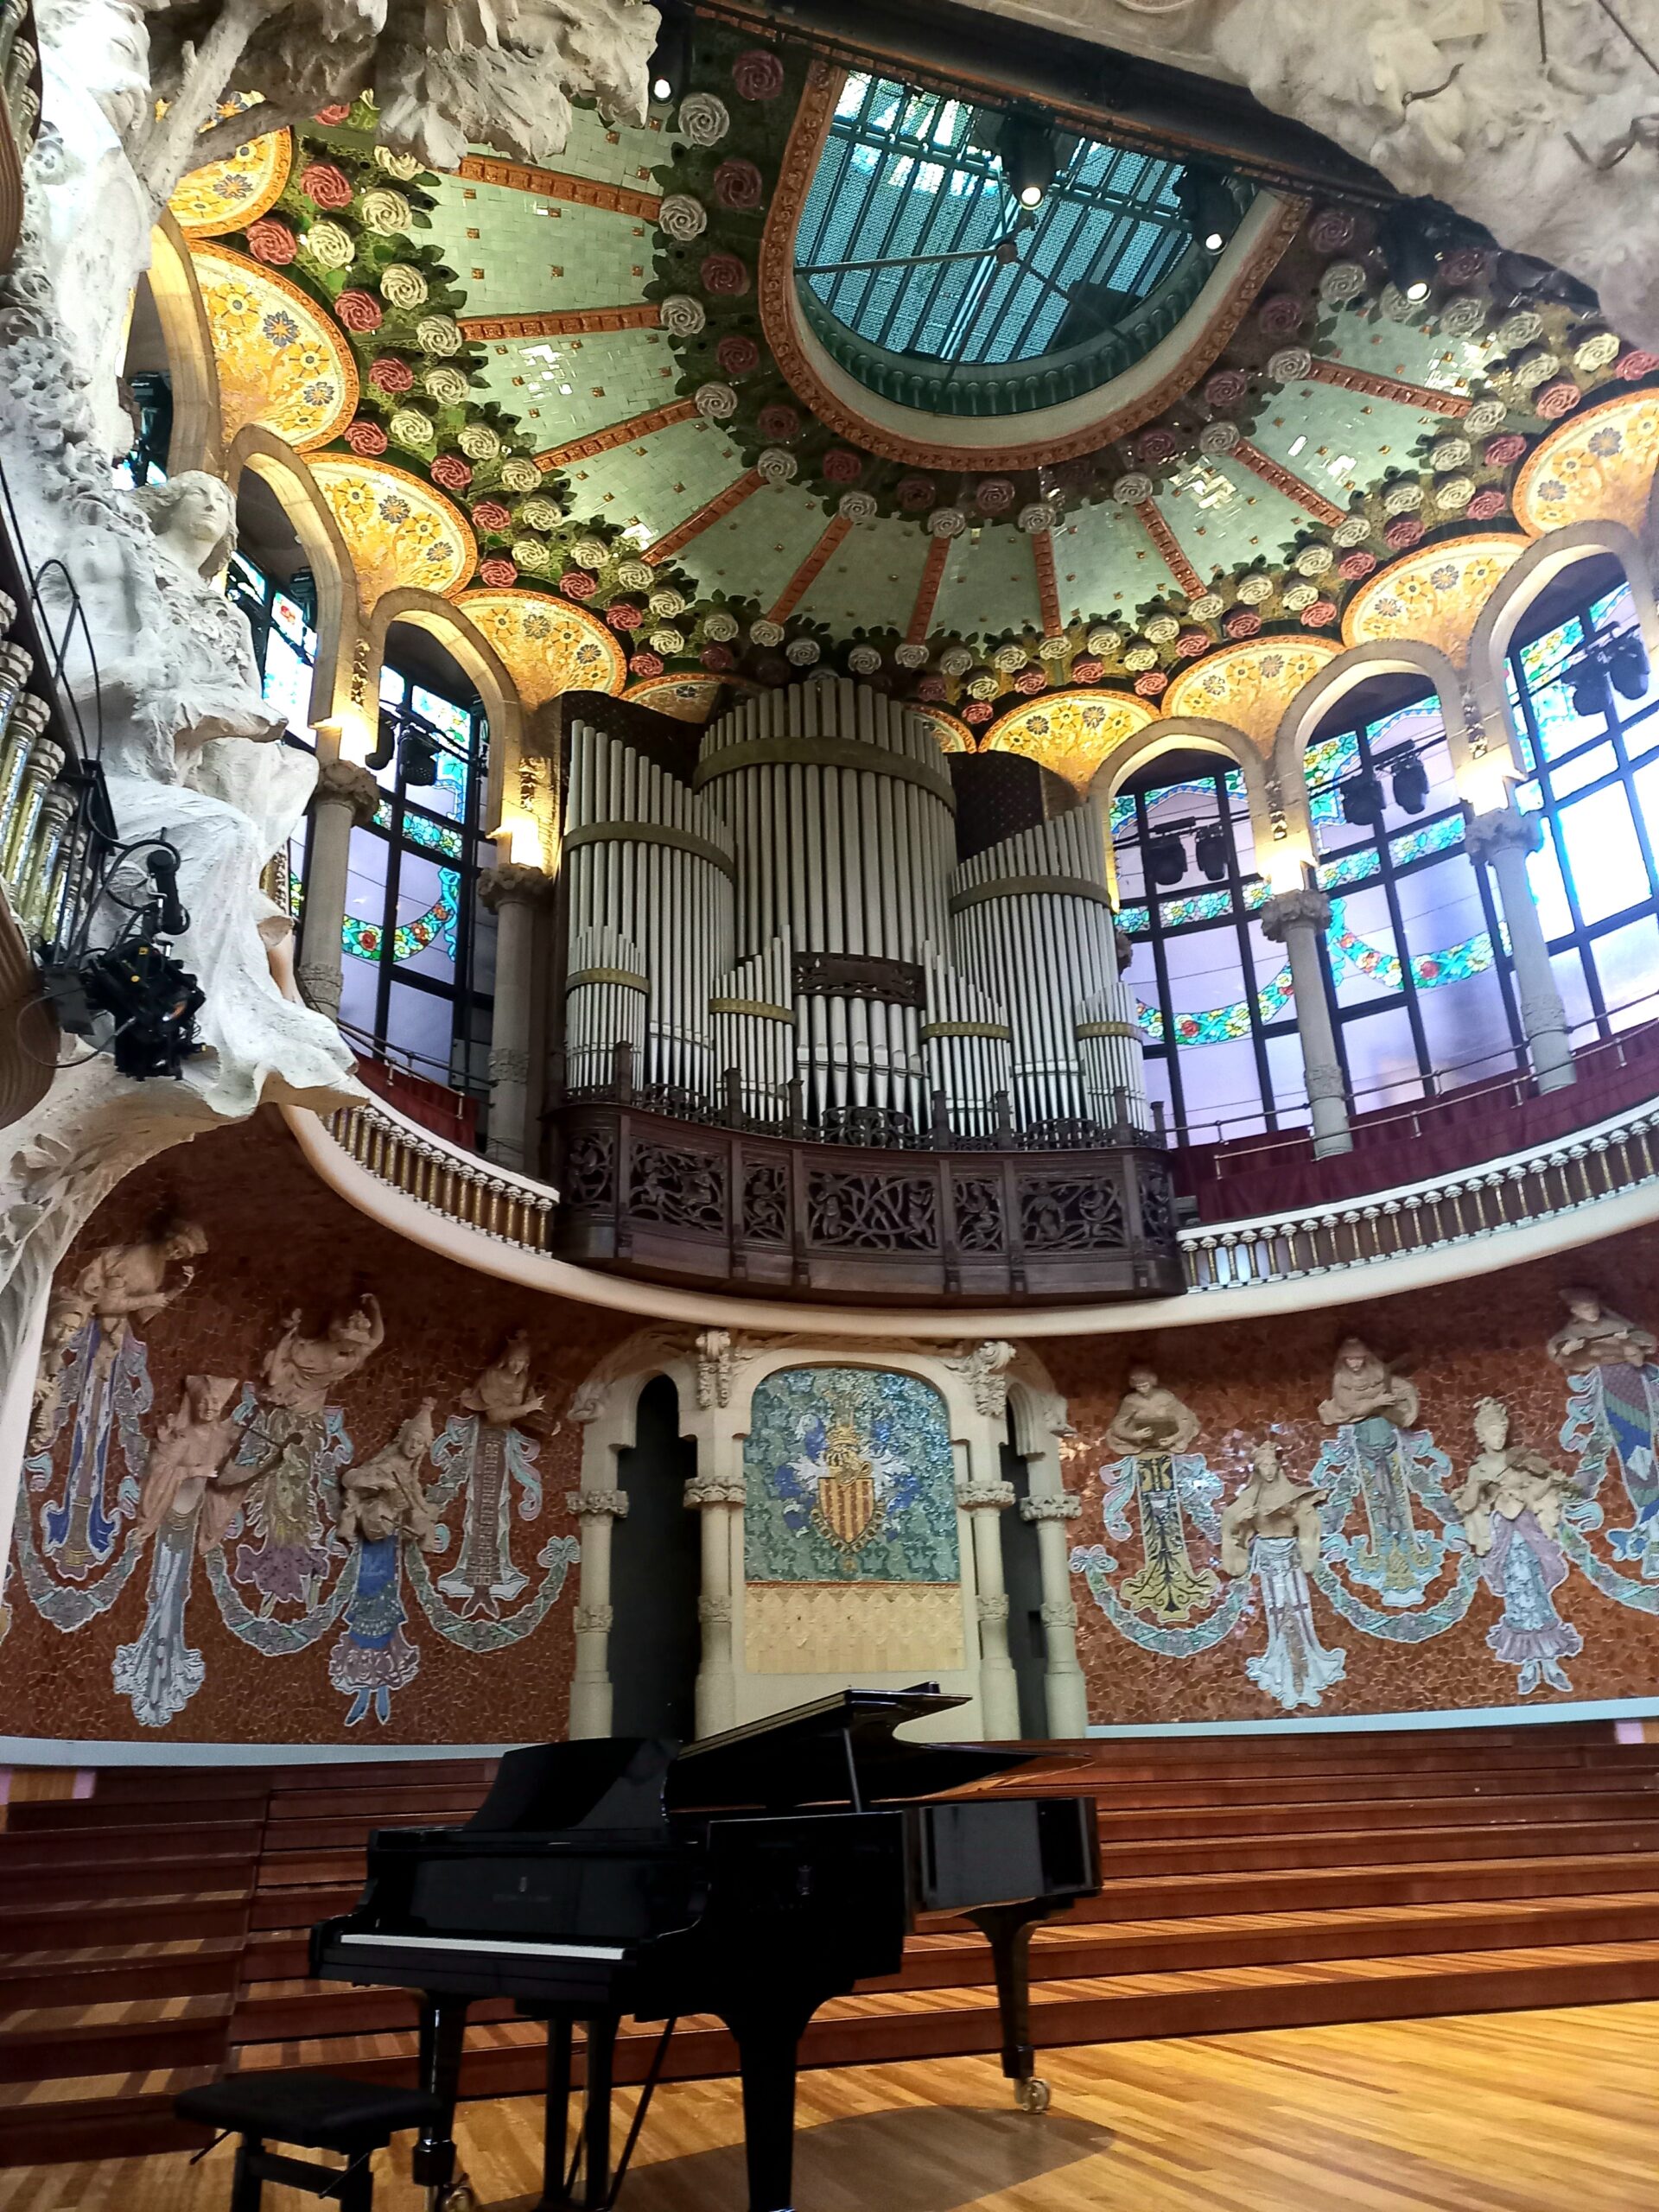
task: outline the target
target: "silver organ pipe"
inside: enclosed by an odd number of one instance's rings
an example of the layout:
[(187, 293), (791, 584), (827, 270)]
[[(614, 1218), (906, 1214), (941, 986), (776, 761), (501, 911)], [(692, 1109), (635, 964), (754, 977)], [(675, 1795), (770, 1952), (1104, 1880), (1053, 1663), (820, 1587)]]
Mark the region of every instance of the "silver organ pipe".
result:
[(995, 1128), (997, 1096), (1010, 1091), (1012, 1033), (1002, 1004), (967, 980), (944, 953), (930, 944), (925, 950), (926, 998), (923, 1029), (927, 1090), (943, 1094), (950, 1128), (959, 1135), (989, 1136)]
[(566, 1080), (572, 1091), (607, 1085), (612, 1080), (617, 1044), (630, 1046), (634, 1081), (639, 1080), (644, 1062), (649, 984), (641, 947), (613, 928), (592, 927), (574, 931), (571, 938), (565, 1001)]
[(702, 1100), (716, 1096), (720, 1081), (710, 1006), (717, 977), (733, 963), (734, 927), (733, 847), (725, 823), (711, 807), (661, 766), (588, 724), (576, 721), (571, 732), (571, 800), (567, 817), (564, 864), (569, 873), (573, 971), (576, 938), (585, 931), (609, 928), (632, 942), (647, 987), (643, 1045), (635, 1062), (635, 1081)]
[[(956, 871), (951, 897), (957, 956), (966, 975), (988, 994), (1004, 994), (1013, 1031), (1013, 1103), (1015, 1125), (1030, 1132), (1050, 1123), (1096, 1118), (1085, 1095), (1082, 1046), (1113, 1040), (1080, 1037), (1079, 1026), (1092, 1027), (1096, 1001), (1121, 1000), (1103, 822), (1096, 808), (1088, 804), (1010, 837), (966, 861)], [(1144, 1095), (1137, 1070), (1132, 1094)]]
[(741, 701), (703, 732), (690, 785), (633, 747), (584, 721), (573, 721), (565, 832), (570, 938), (567, 1036), (572, 1086), (604, 1083), (618, 1041), (633, 1045), (636, 1083), (707, 1109), (722, 1106), (733, 1072), (742, 1111), (753, 1121), (782, 1122), (798, 1077), (807, 1124), (858, 1108), (926, 1130), (937, 1092), (955, 1133), (983, 1141), (995, 1133), (1001, 1094), (1021, 1135), (1069, 1123), (1148, 1125), (1140, 1039), (1118, 971), (1102, 817), (1087, 805), (1024, 830), (956, 864), (956, 790), (928, 726), (880, 693), (830, 675)]
[(797, 1057), (809, 1119), (850, 1103), (925, 1119), (921, 1007), (892, 975), (874, 971), (866, 988), (836, 988), (842, 978), (818, 965), (821, 955), (919, 969), (927, 941), (946, 942), (945, 873), (938, 858), (950, 849), (954, 795), (938, 745), (922, 721), (882, 696), (843, 678), (826, 677), (749, 700), (709, 727), (695, 783), (728, 823), (742, 882), (738, 954), (747, 957), (787, 928), (800, 972), (793, 994)]
[(760, 1122), (781, 1122), (786, 1116), (788, 1084), (794, 1071), (795, 1039), (791, 953), (789, 936), (785, 932), (718, 978), (711, 1006), (716, 1058), (723, 1081), (727, 1071), (736, 1071), (744, 1113)]

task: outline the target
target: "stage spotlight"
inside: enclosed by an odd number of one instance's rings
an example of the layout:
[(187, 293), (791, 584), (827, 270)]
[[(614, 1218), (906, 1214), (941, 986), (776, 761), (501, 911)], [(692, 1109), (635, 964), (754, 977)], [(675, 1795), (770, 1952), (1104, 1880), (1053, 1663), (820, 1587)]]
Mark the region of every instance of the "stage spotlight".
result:
[(663, 10), (658, 40), (649, 67), (650, 95), (653, 103), (663, 105), (676, 101), (682, 96), (689, 79), (690, 58), (690, 22), (675, 10)]
[(1390, 278), (1399, 291), (1408, 302), (1420, 302), (1427, 298), (1438, 268), (1439, 256), (1427, 237), (1421, 213), (1413, 203), (1402, 202), (1391, 209), (1381, 226), (1379, 238)]
[(1041, 203), (1054, 179), (1058, 165), (1054, 131), (1034, 117), (1015, 112), (1005, 118), (1000, 135), (999, 156), (1006, 183), (1022, 207), (1033, 210)]
[(1339, 787), (1340, 809), (1344, 820), (1356, 826), (1376, 827), (1381, 823), (1385, 808), (1381, 780), (1373, 773), (1363, 772), (1344, 780)]
[(1237, 208), (1221, 174), (1203, 162), (1186, 165), (1176, 180), (1174, 189), (1191, 231), (1210, 253), (1220, 253), (1237, 221)]
[(431, 738), (420, 730), (406, 729), (398, 743), (398, 760), (403, 779), (406, 786), (423, 787), (436, 784), (438, 774), (438, 748)]
[(1627, 701), (1640, 701), (1646, 694), (1649, 677), (1648, 658), (1640, 636), (1633, 631), (1623, 633), (1612, 640), (1606, 656), (1608, 673), (1614, 689)]
[(1152, 884), (1168, 888), (1179, 883), (1186, 874), (1186, 855), (1181, 838), (1161, 834), (1150, 839), (1145, 849), (1145, 862), (1147, 874)]
[(1407, 753), (1392, 765), (1390, 781), (1395, 804), (1404, 812), (1414, 815), (1422, 812), (1427, 804), (1429, 785), (1428, 773), (1421, 760), (1414, 753)]
[(1230, 854), (1227, 835), (1222, 824), (1214, 823), (1199, 830), (1194, 841), (1194, 853), (1198, 867), (1205, 879), (1212, 882), (1224, 881), (1228, 875)]
[(1613, 713), (1613, 703), (1608, 679), (1608, 671), (1599, 658), (1587, 658), (1573, 676), (1570, 683), (1570, 696), (1574, 711), (1582, 717), (1601, 716), (1610, 720)]

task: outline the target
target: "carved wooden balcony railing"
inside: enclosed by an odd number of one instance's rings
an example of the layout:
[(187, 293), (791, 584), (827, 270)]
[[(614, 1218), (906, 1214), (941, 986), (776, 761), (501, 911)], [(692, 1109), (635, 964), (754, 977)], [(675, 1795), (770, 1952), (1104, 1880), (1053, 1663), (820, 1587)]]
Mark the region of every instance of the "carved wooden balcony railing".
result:
[[(1563, 1245), (1659, 1219), (1659, 1102), (1560, 1142), (1463, 1173), (1331, 1208), (1304, 1208), (1243, 1223), (1179, 1231), (1178, 1277), (1165, 1259), (1145, 1296), (1185, 1287), (1223, 1319), (1233, 1297), (1328, 1278), (1332, 1300), (1386, 1287), (1392, 1267), (1438, 1256), (1447, 1280), (1503, 1264), (1510, 1236), (1554, 1227)], [(618, 1155), (592, 1160), (592, 1181), (569, 1190), (571, 1232), (555, 1230), (556, 1190), (481, 1160), (376, 1103), (341, 1110), (324, 1124), (335, 1146), (388, 1192), (385, 1221), (397, 1226), (394, 1194), (474, 1235), (485, 1243), (528, 1255), (616, 1265), (594, 1246), (616, 1235), (614, 1200), (602, 1196), (602, 1174), (615, 1186)], [(794, 1172), (864, 1173), (931, 1180), (937, 1208), (956, 1204), (955, 1178), (995, 1181), (1004, 1201), (1027, 1175), (1075, 1185), (1101, 1157), (1122, 1172), (1135, 1154), (868, 1153), (848, 1146), (795, 1145), (633, 1111), (623, 1163), (632, 1176), (634, 1144), (702, 1147), (730, 1179), (733, 1158), (768, 1168), (786, 1163), (784, 1200), (795, 1198)], [(912, 1304), (929, 1300), (883, 1269), (884, 1255), (834, 1243), (805, 1245), (805, 1283), (797, 1277), (792, 1243), (739, 1240), (747, 1274), (698, 1274), (677, 1249), (671, 1267), (648, 1270), (679, 1283), (725, 1281), (728, 1288), (834, 1297), (815, 1262), (869, 1264), (868, 1295)], [(991, 1255), (1004, 1290), (984, 1287), (979, 1254), (963, 1254), (960, 1292), (947, 1290), (943, 1246), (934, 1262), (932, 1297), (1066, 1298), (1080, 1303), (1137, 1295), (1134, 1289), (1048, 1288), (1049, 1269), (1079, 1265), (1078, 1249), (1052, 1244), (1050, 1189), (1034, 1194), (1044, 1213), (1036, 1246), (1018, 1255), (1027, 1288), (1013, 1288), (1012, 1254)], [(711, 1222), (702, 1232), (656, 1219), (637, 1224), (630, 1264), (636, 1271), (654, 1239), (708, 1234), (728, 1255)], [(619, 1109), (602, 1109), (589, 1126), (617, 1144)], [(654, 1205), (659, 1161), (645, 1160), (647, 1205)], [(312, 1149), (324, 1175), (332, 1147)], [(954, 1242), (961, 1255), (962, 1217), (957, 1216)], [(947, 1202), (942, 1177), (947, 1168), (954, 1186)]]
[(819, 1142), (679, 1119), (627, 1103), (575, 1100), (556, 1109), (563, 1164), (551, 1247), (561, 1258), (660, 1281), (830, 1300), (874, 1297), (899, 1302), (1113, 1300), (1168, 1296), (1184, 1288), (1167, 1165), (1153, 1147), (1135, 1142), (1060, 1151), (914, 1148)]

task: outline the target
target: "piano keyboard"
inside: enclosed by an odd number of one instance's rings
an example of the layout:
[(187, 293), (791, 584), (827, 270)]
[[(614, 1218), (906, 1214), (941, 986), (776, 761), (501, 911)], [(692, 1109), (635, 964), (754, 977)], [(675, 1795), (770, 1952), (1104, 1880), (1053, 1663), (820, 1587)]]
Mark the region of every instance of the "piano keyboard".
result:
[(476, 1955), (481, 1954), (516, 1957), (563, 1957), (620, 1961), (628, 1955), (623, 1948), (580, 1944), (386, 1934), (346, 1933), (334, 1939), (342, 1946), (363, 1946), (377, 1949), (395, 1948)]

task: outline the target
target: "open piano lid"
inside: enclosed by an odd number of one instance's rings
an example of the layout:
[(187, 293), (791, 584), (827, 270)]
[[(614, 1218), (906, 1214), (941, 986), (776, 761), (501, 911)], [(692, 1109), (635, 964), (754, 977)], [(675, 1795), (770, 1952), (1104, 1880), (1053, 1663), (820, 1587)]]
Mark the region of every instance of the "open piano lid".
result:
[(985, 1780), (1047, 1755), (1016, 1746), (897, 1741), (893, 1732), (908, 1722), (964, 1705), (967, 1699), (921, 1687), (896, 1692), (848, 1689), (683, 1746), (667, 1777), (667, 1804), (671, 1810), (828, 1804), (868, 1805), (880, 1802), (925, 1796)]

